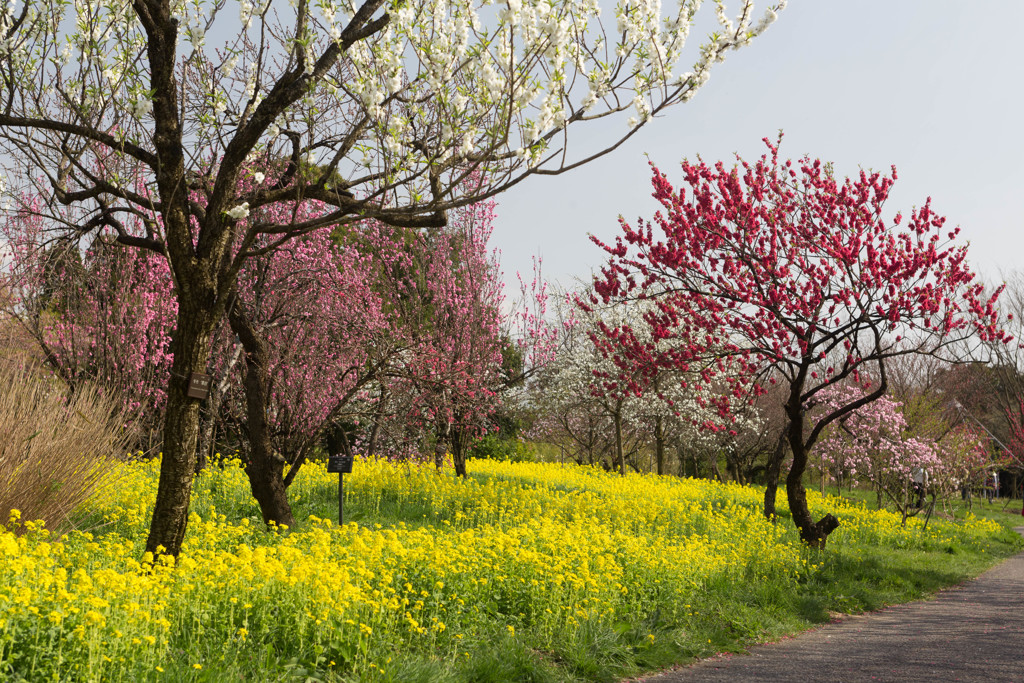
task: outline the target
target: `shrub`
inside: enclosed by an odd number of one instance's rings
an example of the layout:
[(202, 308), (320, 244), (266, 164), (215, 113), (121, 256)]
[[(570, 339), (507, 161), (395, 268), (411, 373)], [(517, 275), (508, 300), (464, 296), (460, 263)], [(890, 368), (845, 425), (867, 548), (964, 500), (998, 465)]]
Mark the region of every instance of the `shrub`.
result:
[(488, 459), (505, 462), (531, 462), (537, 459), (535, 450), (519, 439), (513, 438), (512, 439), (502, 438), (496, 434), (488, 434), (474, 442), (470, 449), (469, 457), (474, 458)]
[(4, 364), (0, 369), (0, 386), (6, 387), (0, 394), (0, 517), (6, 520), (11, 510), (19, 510), (24, 520), (43, 519), (51, 529), (65, 526), (72, 511), (85, 500), (114, 462), (112, 455), (125, 452), (127, 441), (124, 413), (112, 398), (101, 396), (94, 387), (83, 386), (69, 393), (62, 384), (40, 378), (27, 368)]

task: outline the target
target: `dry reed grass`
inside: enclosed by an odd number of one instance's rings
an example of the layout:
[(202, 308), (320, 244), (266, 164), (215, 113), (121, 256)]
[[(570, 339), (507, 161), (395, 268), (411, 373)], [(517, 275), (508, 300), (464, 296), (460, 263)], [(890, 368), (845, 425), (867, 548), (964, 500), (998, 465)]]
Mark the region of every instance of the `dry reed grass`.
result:
[(44, 519), (48, 528), (61, 530), (73, 525), (71, 514), (87, 498), (126, 450), (130, 435), (124, 426), (129, 422), (115, 397), (102, 395), (95, 387), (83, 386), (70, 393), (62, 382), (43, 377), (29, 366), (17, 363), (0, 363), (0, 524), (6, 522), (10, 509), (20, 510), (22, 520)]

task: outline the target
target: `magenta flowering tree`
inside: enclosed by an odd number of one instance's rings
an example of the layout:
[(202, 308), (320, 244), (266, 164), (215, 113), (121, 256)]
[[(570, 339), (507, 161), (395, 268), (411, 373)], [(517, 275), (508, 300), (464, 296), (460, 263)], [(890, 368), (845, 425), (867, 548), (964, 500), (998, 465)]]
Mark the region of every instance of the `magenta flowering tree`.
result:
[[(715, 404), (723, 414), (729, 410), (729, 397), (757, 394), (768, 380), (783, 383), (786, 424), (769, 476), (764, 512), (774, 515), (775, 488), (785, 444), (793, 455), (786, 482), (789, 505), (803, 542), (820, 548), (839, 522), (830, 514), (816, 521), (811, 517), (802, 480), (812, 448), (829, 425), (886, 394), (886, 359), (908, 354), (943, 354), (958, 342), (976, 335), (983, 339), (1003, 339), (994, 304), (999, 291), (988, 297), (966, 264), (966, 247), (953, 246), (958, 230), (943, 230), (945, 220), (933, 211), (929, 200), (908, 215), (886, 218), (882, 211), (896, 177), (864, 172), (840, 182), (823, 162), (806, 158), (796, 164), (778, 159), (778, 144), (765, 140), (769, 151), (752, 164), (741, 160), (736, 168), (683, 161), (684, 188), (677, 190), (659, 170), (653, 169), (653, 195), (664, 208), (651, 221), (634, 227), (621, 220), (622, 233), (613, 244), (601, 244), (611, 258), (595, 281), (595, 290), (606, 301), (646, 298), (656, 302), (639, 327), (624, 326), (606, 331), (622, 362), (632, 367), (638, 384), (664, 368), (697, 369), (704, 384), (722, 380), (725, 389)], [(872, 391), (815, 418), (807, 411), (824, 389), (867, 371), (879, 380)], [(719, 362), (726, 356), (741, 373), (725, 377)], [(645, 344), (648, 337), (666, 344)]]
[(450, 213), (448, 227), (413, 236), (379, 224), (366, 231), (374, 241), (373, 248), (382, 261), (387, 278), (383, 284), (394, 292), (390, 305), (398, 336), (408, 340), (391, 373), (389, 385), (379, 395), (389, 397), (396, 420), (413, 433), (430, 430), (435, 464), (440, 469), (449, 450), (458, 475), (465, 476), (465, 456), (472, 438), (487, 431), (490, 417), (499, 403), (499, 396), (510, 379), (502, 375), (502, 330), (506, 317), (502, 314), (503, 292), (495, 254), (487, 247), (495, 213), (494, 202), (487, 201)]

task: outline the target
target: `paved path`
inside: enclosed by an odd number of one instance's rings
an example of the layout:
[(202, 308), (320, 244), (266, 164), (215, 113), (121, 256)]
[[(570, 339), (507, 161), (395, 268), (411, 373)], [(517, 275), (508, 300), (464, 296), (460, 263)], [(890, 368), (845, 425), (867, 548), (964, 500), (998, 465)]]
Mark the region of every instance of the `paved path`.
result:
[(1020, 553), (965, 585), (939, 592), (934, 599), (891, 607), (877, 612), (853, 616), (781, 642), (752, 647), (748, 654), (727, 656), (701, 661), (691, 666), (643, 679), (644, 683), (681, 683), (726, 681), (740, 683), (759, 681), (806, 683), (822, 682), (839, 683), (870, 681), (912, 683), (925, 681), (1004, 682), (1024, 683), (1024, 553)]

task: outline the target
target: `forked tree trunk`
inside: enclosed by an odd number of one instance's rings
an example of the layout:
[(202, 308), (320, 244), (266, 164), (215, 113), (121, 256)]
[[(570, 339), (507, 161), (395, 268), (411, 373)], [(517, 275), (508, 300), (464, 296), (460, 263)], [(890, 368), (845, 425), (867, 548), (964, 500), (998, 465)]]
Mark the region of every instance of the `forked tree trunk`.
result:
[(245, 316), (239, 302), (230, 308), (229, 317), (232, 330), (238, 335), (245, 351), (245, 374), (244, 387), (246, 395), (248, 455), (245, 462), (245, 468), (253, 495), (259, 504), (264, 523), (294, 527), (294, 519), (287, 496), (287, 490), (284, 480), (284, 459), (274, 457), (271, 445), (267, 411), (269, 404), (269, 352), (266, 341), (257, 335), (252, 324)]
[(808, 508), (803, 480), (807, 464), (807, 449), (803, 438), (804, 420), (802, 407), (798, 402), (795, 406), (791, 403), (787, 408), (787, 417), (789, 418), (788, 439), (793, 459), (786, 481), (788, 504), (802, 541), (810, 547), (824, 549), (829, 534), (839, 526), (838, 519), (829, 513), (815, 523)]

